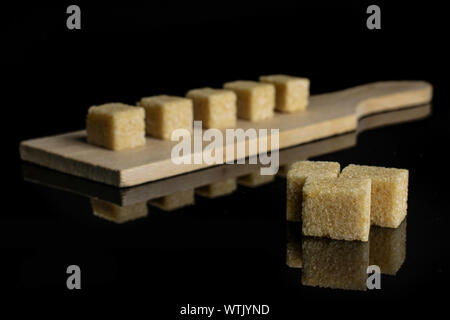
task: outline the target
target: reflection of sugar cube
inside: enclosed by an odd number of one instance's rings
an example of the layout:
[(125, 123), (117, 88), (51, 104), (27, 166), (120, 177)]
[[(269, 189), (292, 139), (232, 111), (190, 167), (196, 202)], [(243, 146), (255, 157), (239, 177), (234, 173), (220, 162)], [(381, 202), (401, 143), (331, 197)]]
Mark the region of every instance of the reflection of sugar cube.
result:
[(406, 256), (406, 220), (404, 220), (397, 229), (389, 228), (371, 227), (369, 244), (370, 246), (370, 265), (378, 265), (383, 274), (395, 275), (402, 265)]
[(149, 204), (159, 208), (165, 211), (170, 211), (178, 209), (187, 206), (195, 204), (195, 199), (194, 190), (192, 189), (190, 190), (181, 191), (165, 196), (149, 201)]
[(145, 116), (144, 109), (139, 107), (135, 107), (119, 103), (111, 103), (98, 106), (91, 106), (88, 111), (86, 127), (87, 127), (87, 139), (89, 143), (101, 146), (113, 150), (119, 150), (132, 148), (145, 145), (145, 124), (144, 120)]
[(286, 229), (286, 263), (288, 267), (293, 268), (302, 268), (302, 251), (301, 244), (302, 246), (301, 235), (301, 224), (297, 222), (287, 222)]
[(339, 241), (320, 238), (303, 237), (302, 242), (302, 285), (354, 290), (366, 290), (367, 272), (367, 268), (369, 265), (369, 244), (360, 242)]
[(237, 182), (236, 178), (232, 178), (222, 181), (218, 182), (196, 189), (196, 193), (201, 196), (209, 198), (216, 198), (222, 196), (227, 195), (233, 192), (237, 189)]
[(238, 183), (241, 185), (248, 187), (257, 187), (273, 182), (275, 179), (275, 175), (264, 175), (260, 174), (259, 170), (251, 173), (238, 178)]
[(97, 199), (91, 199), (91, 203), (93, 210), (94, 215), (104, 219), (110, 221), (117, 223), (122, 223), (126, 222), (147, 216), (148, 211), (146, 202), (138, 203), (133, 205), (125, 206), (119, 206), (115, 204), (105, 201)]

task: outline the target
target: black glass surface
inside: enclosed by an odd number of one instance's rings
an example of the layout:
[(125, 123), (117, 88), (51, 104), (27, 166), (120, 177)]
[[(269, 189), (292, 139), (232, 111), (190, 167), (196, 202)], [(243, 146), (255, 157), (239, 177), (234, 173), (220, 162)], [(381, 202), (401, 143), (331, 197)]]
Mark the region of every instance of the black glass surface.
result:
[[(68, 264), (78, 264), (82, 271), (82, 291), (89, 300), (121, 296), (122, 301), (146, 300), (145, 305), (151, 307), (150, 313), (177, 319), (180, 307), (188, 304), (218, 306), (226, 303), (245, 304), (269, 304), (272, 317), (315, 310), (325, 302), (333, 308), (319, 309), (327, 315), (355, 300), (362, 301), (360, 307), (387, 300), (408, 300), (410, 305), (431, 302), (441, 304), (446, 298), (449, 242), (448, 169), (449, 110), (446, 95), (446, 81), (442, 75), (444, 51), (440, 46), (441, 24), (434, 9), (385, 7), (383, 29), (371, 34), (365, 27), (365, 7), (359, 4), (342, 6), (262, 6), (258, 11), (246, 6), (240, 15), (229, 9), (215, 11), (217, 15), (202, 14), (213, 11), (205, 6), (202, 11), (185, 8), (172, 17), (170, 8), (121, 6), (108, 8), (85, 7), (86, 23), (78, 34), (65, 30), (65, 16), (55, 18), (65, 6), (36, 9), (46, 20), (41, 29), (31, 28), (38, 14), (18, 14), (20, 8), (12, 8), (13, 15), (8, 20), (13, 28), (8, 33), (6, 57), (2, 60), (8, 80), (8, 97), (3, 116), (2, 135), (4, 139), (4, 189), (0, 223), (0, 245), (3, 253), (0, 270), (4, 276), (3, 286), (13, 293), (70, 298), (66, 285)], [(287, 265), (287, 245), (293, 241), (285, 219), (285, 178), (279, 175), (270, 183), (254, 188), (240, 185), (232, 194), (214, 200), (195, 195), (195, 204), (169, 212), (147, 205), (145, 216), (123, 223), (115, 223), (93, 214), (92, 197), (121, 207), (171, 194), (170, 188), (188, 182), (182, 179), (173, 184), (159, 181), (167, 192), (159, 193), (147, 184), (124, 190), (100, 185), (21, 162), (18, 155), (18, 145), (21, 140), (76, 130), (83, 128), (87, 106), (109, 101), (135, 102), (142, 96), (162, 93), (183, 95), (188, 89), (205, 86), (220, 87), (223, 82), (242, 78), (253, 79), (267, 73), (284, 73), (307, 76), (311, 79), (313, 94), (341, 89), (372, 81), (395, 79), (419, 79), (431, 82), (434, 87), (432, 111), (428, 117), (332, 138), (341, 140), (344, 147), (307, 157), (312, 160), (338, 161), (343, 167), (350, 163), (405, 168), (410, 172), (407, 220), (404, 224), (404, 257), (397, 271), (381, 276), (381, 290), (350, 290), (313, 287), (302, 283), (303, 269)], [(318, 244), (308, 240), (309, 253), (321, 247), (326, 247), (330, 255), (339, 257), (339, 246), (329, 242)], [(294, 251), (303, 247), (303, 240), (294, 227)], [(370, 241), (367, 248), (355, 248), (364, 254), (370, 259)], [(411, 16), (428, 23), (410, 24)], [(167, 23), (169, 18), (180, 18), (180, 23)], [(160, 17), (149, 23), (150, 12)], [(194, 18), (187, 20), (182, 11)]]

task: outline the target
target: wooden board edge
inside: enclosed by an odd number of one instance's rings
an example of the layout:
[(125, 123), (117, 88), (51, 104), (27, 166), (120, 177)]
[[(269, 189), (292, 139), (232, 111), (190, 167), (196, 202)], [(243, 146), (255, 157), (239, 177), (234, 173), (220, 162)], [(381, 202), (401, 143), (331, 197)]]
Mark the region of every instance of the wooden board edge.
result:
[(37, 164), (41, 166), (79, 177), (93, 180), (102, 183), (115, 186), (119, 186), (120, 178), (120, 172), (118, 171), (98, 166), (95, 167), (95, 170), (92, 169), (93, 165), (84, 163), (73, 159), (67, 158), (57, 154), (52, 154), (46, 151), (28, 145), (26, 140), (19, 144), (19, 153), (22, 160)]
[(358, 120), (369, 115), (384, 112), (392, 111), (407, 108), (414, 106), (431, 103), (433, 95), (433, 87), (430, 83), (423, 81), (417, 81), (424, 86), (420, 89), (410, 90), (406, 90), (402, 92), (398, 92), (393, 94), (370, 98), (362, 101), (356, 106), (356, 112)]

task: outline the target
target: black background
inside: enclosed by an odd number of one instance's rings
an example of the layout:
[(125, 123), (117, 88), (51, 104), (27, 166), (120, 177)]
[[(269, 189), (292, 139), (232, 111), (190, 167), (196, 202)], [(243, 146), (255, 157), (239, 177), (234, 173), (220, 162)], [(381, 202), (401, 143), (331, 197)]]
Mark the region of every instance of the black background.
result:
[[(82, 13), (82, 27), (80, 31), (66, 29), (66, 4), (21, 4), (4, 6), (1, 11), (2, 33), (1, 64), (5, 98), (2, 110), (2, 131), (5, 206), (0, 221), (0, 246), (4, 253), (1, 267), (2, 283), (12, 293), (69, 298), (106, 299), (114, 303), (144, 300), (149, 315), (160, 314), (165, 318), (176, 318), (180, 306), (185, 304), (216, 305), (227, 303), (270, 304), (273, 317), (283, 314), (302, 314), (326, 302), (332, 308), (321, 308), (318, 314), (325, 315), (341, 309), (344, 314), (355, 312), (343, 300), (360, 300), (359, 307), (372, 308), (389, 305), (375, 300), (410, 300), (409, 307), (433, 301), (438, 306), (446, 296), (448, 243), (445, 236), (448, 225), (448, 172), (445, 168), (448, 162), (449, 114), (446, 95), (447, 34), (444, 10), (429, 4), (400, 3), (396, 6), (381, 3), (382, 30), (367, 30), (367, 3), (277, 2), (271, 4), (228, 2), (189, 3), (155, 2), (148, 4), (79, 2)], [(284, 73), (311, 78), (311, 94), (342, 89), (371, 81), (413, 79), (430, 81), (434, 87), (433, 115), (426, 120), (367, 132), (359, 135), (357, 147), (318, 158), (338, 161), (343, 165), (357, 163), (409, 168), (411, 178), (408, 217), (408, 249), (406, 262), (396, 277), (383, 277), (383, 290), (364, 293), (301, 287), (299, 273), (285, 267), (284, 180), (280, 178), (270, 185), (253, 190), (240, 187), (238, 193), (218, 200), (197, 199), (197, 205), (169, 214), (155, 210), (147, 219), (117, 226), (92, 216), (88, 199), (24, 182), (21, 178), (18, 145), (22, 140), (84, 128), (86, 110), (91, 105), (115, 101), (133, 103), (142, 97), (157, 94), (184, 95), (189, 89), (206, 86), (221, 87), (224, 82), (239, 79), (255, 79), (262, 74)], [(67, 291), (65, 269), (68, 264), (79, 264), (83, 272), (83, 289), (79, 292)]]

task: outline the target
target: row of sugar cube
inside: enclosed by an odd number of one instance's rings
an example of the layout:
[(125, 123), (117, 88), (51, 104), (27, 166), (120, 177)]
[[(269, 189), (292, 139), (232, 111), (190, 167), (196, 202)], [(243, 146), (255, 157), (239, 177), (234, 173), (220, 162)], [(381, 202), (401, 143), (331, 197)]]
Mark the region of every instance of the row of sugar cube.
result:
[(142, 98), (137, 107), (119, 103), (112, 103), (91, 107), (88, 112), (87, 121), (88, 142), (97, 145), (113, 150), (119, 150), (132, 148), (145, 145), (145, 134), (159, 139), (170, 140), (173, 131), (177, 129), (185, 129), (192, 132), (193, 120), (201, 120), (204, 128), (215, 128), (219, 129), (232, 128), (236, 125), (236, 117), (251, 121), (260, 121), (273, 117), (275, 109), (281, 112), (295, 112), (305, 110), (308, 104), (309, 92), (309, 79), (283, 75), (260, 76), (260, 82), (252, 81), (237, 81), (225, 83), (222, 89), (203, 88), (191, 90), (186, 94), (186, 98), (164, 95)]

